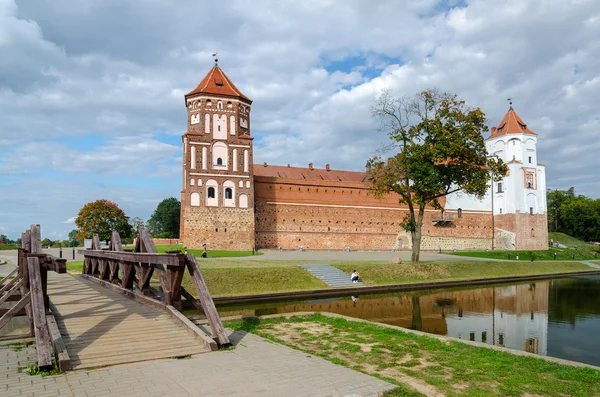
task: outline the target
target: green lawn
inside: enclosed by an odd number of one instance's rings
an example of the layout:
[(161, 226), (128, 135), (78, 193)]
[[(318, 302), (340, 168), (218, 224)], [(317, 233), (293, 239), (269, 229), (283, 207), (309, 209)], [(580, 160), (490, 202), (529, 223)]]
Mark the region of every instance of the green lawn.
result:
[[(235, 251), (213, 250), (207, 250), (207, 257), (210, 258), (233, 257), (245, 257), (253, 255), (252, 251)], [(183, 252), (186, 250), (182, 244), (173, 244), (169, 245), (156, 245), (157, 252), (162, 253), (169, 250), (180, 250)], [(193, 254), (198, 257), (200, 257), (202, 253), (202, 249), (187, 249), (187, 253)], [(255, 256), (262, 255), (262, 252), (255, 252), (254, 254)]]
[(393, 264), (338, 264), (334, 266), (350, 275), (355, 268), (359, 273), (361, 278), (366, 285), (391, 284), (462, 279), (545, 274), (591, 270), (596, 270), (591, 267), (578, 262), (539, 262), (503, 261), (485, 262), (426, 262), (417, 264), (405, 263), (397, 265)]
[(548, 239), (553, 241), (562, 243), (570, 248), (577, 247), (592, 247), (593, 245), (585, 242), (576, 238), (563, 233), (557, 232), (548, 232)]
[[(202, 273), (212, 296), (227, 296), (274, 292), (320, 289), (329, 288), (326, 284), (314, 277), (306, 271), (298, 267), (259, 267), (255, 268), (203, 268)], [(191, 279), (187, 272), (183, 280), (182, 284), (191, 294), (196, 295)]]
[[(539, 358), (520, 356), (483, 347), (477, 347), (455, 341), (444, 342), (432, 337), (420, 336), (371, 323), (357, 322), (315, 314), (311, 316), (248, 321), (226, 324), (229, 328), (251, 332), (271, 340), (387, 381), (399, 386), (389, 396), (418, 396), (438, 394), (453, 396), (585, 396), (600, 395), (600, 371), (552, 363)], [(426, 390), (421, 386), (421, 392), (414, 391), (411, 385), (424, 385)]]
[(488, 259), (514, 260), (525, 261), (531, 261), (531, 257), (533, 256), (535, 260), (587, 260), (600, 258), (600, 253), (589, 249), (570, 249), (551, 248), (547, 250), (535, 251), (528, 250), (516, 251), (485, 251), (463, 252), (453, 252), (449, 254), (459, 256), (472, 257)]

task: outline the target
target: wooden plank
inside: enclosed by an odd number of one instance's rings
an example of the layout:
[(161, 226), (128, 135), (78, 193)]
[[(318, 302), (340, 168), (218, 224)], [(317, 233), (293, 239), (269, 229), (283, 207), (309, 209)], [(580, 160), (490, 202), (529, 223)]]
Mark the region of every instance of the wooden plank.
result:
[(98, 234), (94, 234), (92, 240), (92, 250), (101, 250), (101, 247), (99, 238)]
[[(18, 267), (14, 268), (9, 274), (2, 279), (0, 281), (0, 286), (10, 281), (12, 277), (16, 275), (18, 271)], [(2, 294), (2, 290), (0, 290), (0, 295)]]
[(0, 318), (0, 329), (6, 325), (10, 320), (13, 317), (19, 312), (30, 302), (30, 297), (31, 299), (30, 293), (27, 293), (16, 305), (11, 308), (1, 317)]
[[(24, 282), (21, 288), (21, 296), (25, 296), (29, 291), (29, 282), (27, 258), (27, 250), (21, 249), (18, 253), (19, 257), (18, 258), (19, 273)], [(25, 309), (29, 327), (29, 336), (34, 336), (34, 326), (32, 313), (30, 299), (28, 304), (26, 304)], [(28, 237), (27, 232), (24, 236)]]
[[(12, 279), (18, 282), (15, 282), (17, 283), (13, 285), (11, 289), (7, 291), (4, 295), (0, 297), (0, 305), (7, 301), (10, 296), (14, 294), (18, 291), (20, 291), (20, 289), (23, 284), (23, 280), (19, 278)], [(9, 285), (11, 284), (7, 284), (7, 286)]]
[(3, 296), (3, 294), (10, 290), (15, 284), (21, 282), (23, 279), (19, 277), (15, 277), (11, 279), (1, 288), (0, 289), (0, 296)]
[(21, 236), (21, 249), (26, 249), (26, 241), (27, 237), (26, 236), (26, 232), (23, 232)]
[(136, 273), (135, 269), (132, 263), (128, 262), (121, 262), (120, 265), (122, 276), (121, 284), (121, 288), (132, 290), (133, 289), (134, 281)]
[(81, 249), (77, 251), (86, 257), (95, 258), (111, 259), (134, 263), (136, 262), (156, 265), (185, 266), (183, 262), (183, 254), (166, 254), (150, 253), (128, 252), (122, 252), (98, 250), (89, 250)]
[(190, 333), (195, 337), (201, 341), (207, 348), (213, 351), (218, 350), (218, 346), (216, 342), (212, 339), (193, 323), (174, 307), (168, 304), (166, 307), (171, 317), (181, 324)]
[(193, 305), (199, 311), (204, 314), (204, 310), (200, 302), (183, 287), (181, 287), (181, 294), (185, 297), (187, 301)]
[(88, 275), (82, 275), (81, 277), (87, 280), (98, 284), (104, 287), (120, 293), (128, 297), (132, 298), (141, 303), (144, 303), (159, 309), (164, 310), (165, 306), (163, 302), (153, 299), (135, 292), (104, 281), (96, 278), (91, 277)]
[[(114, 280), (119, 281), (119, 269), (121, 272), (122, 277), (124, 272), (123, 273), (122, 261), (111, 260), (110, 265), (110, 273), (109, 280), (112, 281)], [(117, 231), (113, 231), (111, 235), (111, 239), (110, 246), (111, 251), (119, 252), (123, 252), (122, 244), (119, 233)]]
[[(26, 314), (26, 313), (24, 308), (13, 314), (13, 317), (21, 316), (25, 316)], [(11, 308), (0, 308), (0, 317), (7, 313)], [(19, 297), (19, 301), (21, 299), (20, 295)]]
[(39, 260), (37, 257), (31, 257), (27, 259), (30, 278), (31, 294), (31, 302), (33, 319), (35, 330), (36, 347), (38, 362), (39, 369), (50, 369), (52, 366), (50, 347), (50, 337), (46, 321), (45, 311)]
[(53, 314), (46, 315), (47, 324), (56, 361), (60, 370), (62, 371), (66, 371), (71, 369), (71, 365), (70, 358), (68, 353), (67, 348), (63, 340), (57, 325), (55, 318)]
[(218, 313), (203, 277), (198, 266), (195, 256), (192, 254), (186, 254), (186, 264), (194, 283), (196, 289), (198, 293), (198, 297), (208, 321), (214, 337), (216, 337), (219, 343), (223, 345), (231, 344), (224, 328)]
[(31, 252), (31, 230), (26, 230), (25, 235), (25, 246), (23, 247), (26, 251)]
[(170, 302), (168, 302), (165, 300), (167, 304), (171, 304), (179, 310), (182, 311), (181, 292), (181, 285), (185, 270), (183, 269), (168, 267), (167, 272), (167, 276), (168, 284), (170, 288), (169, 294)]
[(41, 225), (37, 224), (35, 225), (31, 225), (31, 246), (30, 253), (36, 254), (42, 252), (41, 237), (41, 231), (40, 226)]

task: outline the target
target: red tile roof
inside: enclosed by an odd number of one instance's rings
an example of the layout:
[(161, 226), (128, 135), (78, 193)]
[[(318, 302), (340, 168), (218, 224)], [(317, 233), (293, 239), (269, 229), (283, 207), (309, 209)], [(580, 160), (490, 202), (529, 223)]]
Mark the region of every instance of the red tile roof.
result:
[(366, 176), (365, 172), (361, 172), (337, 170), (332, 170), (312, 168), (306, 168), (268, 165), (260, 164), (254, 164), (254, 176), (263, 177), (270, 177), (288, 179), (312, 181), (350, 182), (363, 182)]
[(523, 121), (516, 113), (511, 106), (505, 115), (500, 123), (497, 128), (493, 127), (489, 139), (495, 138), (499, 136), (510, 134), (526, 134), (537, 135), (536, 133), (529, 129), (527, 125)]
[(206, 94), (213, 94), (227, 96), (239, 97), (251, 102), (253, 102), (241, 92), (233, 83), (221, 69), (218, 65), (215, 65), (202, 80), (195, 89), (188, 93), (186, 97), (191, 95), (203, 93)]

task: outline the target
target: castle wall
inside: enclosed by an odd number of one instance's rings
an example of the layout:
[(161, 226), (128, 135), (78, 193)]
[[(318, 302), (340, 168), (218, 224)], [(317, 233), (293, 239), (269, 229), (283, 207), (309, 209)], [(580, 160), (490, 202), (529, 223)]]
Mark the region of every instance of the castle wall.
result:
[(514, 233), (514, 247), (500, 247), (499, 233), (496, 234), (496, 238), (498, 249), (535, 250), (544, 250), (548, 248), (548, 240), (547, 217), (545, 213), (532, 214), (518, 212), (514, 214), (495, 215), (495, 225), (496, 229), (506, 230)]
[[(402, 240), (401, 249), (411, 249), (410, 235), (399, 225), (408, 213), (406, 206), (398, 203), (398, 198), (393, 195), (378, 199), (371, 195), (365, 185), (361, 183), (302, 181), (292, 181), (279, 178), (255, 177), (256, 243), (258, 248), (272, 248), (297, 249), (300, 245), (305, 249), (320, 249), (343, 250), (348, 246), (353, 250), (389, 250), (393, 247), (400, 249), (398, 239)], [(446, 211), (443, 217), (453, 216), (454, 221), (443, 224), (434, 225), (434, 220), (442, 218), (442, 211), (427, 207), (424, 218), (422, 246), (423, 250), (474, 250), (491, 248), (491, 213), (463, 210), (460, 219), (456, 211)]]
[(250, 250), (254, 248), (254, 212), (252, 208), (247, 209), (241, 208), (220, 208), (202, 207), (187, 207), (184, 225), (185, 235), (181, 238), (186, 248), (201, 248), (203, 244), (207, 244), (207, 249), (212, 250)]

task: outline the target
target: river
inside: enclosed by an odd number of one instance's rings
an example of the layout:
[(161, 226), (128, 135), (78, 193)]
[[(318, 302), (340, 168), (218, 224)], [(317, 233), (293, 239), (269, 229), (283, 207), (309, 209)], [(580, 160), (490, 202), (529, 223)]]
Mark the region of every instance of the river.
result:
[(600, 333), (600, 276), (577, 276), (565, 278), (542, 280), (484, 287), (466, 287), (423, 291), (353, 296), (341, 296), (336, 298), (294, 301), (281, 301), (248, 305), (233, 305), (217, 307), (222, 316), (233, 315), (259, 315), (289, 313), (305, 311), (330, 312), (432, 333), (496, 345), (600, 366), (600, 344), (596, 338)]

